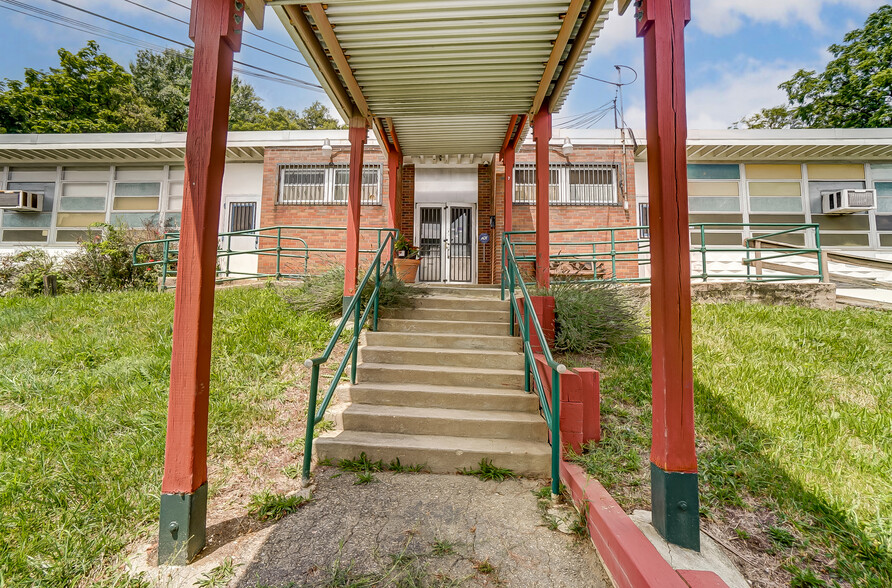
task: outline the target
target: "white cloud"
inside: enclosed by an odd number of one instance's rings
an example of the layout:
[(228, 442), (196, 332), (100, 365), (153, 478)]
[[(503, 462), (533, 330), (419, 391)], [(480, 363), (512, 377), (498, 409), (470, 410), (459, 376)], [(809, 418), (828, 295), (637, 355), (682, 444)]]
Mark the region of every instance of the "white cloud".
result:
[(747, 21), (765, 24), (775, 24), (787, 26), (797, 23), (803, 23), (818, 31), (826, 26), (821, 17), (822, 9), (831, 5), (864, 9), (874, 9), (883, 4), (883, 0), (693, 0), (692, 12), (693, 20), (697, 27), (710, 34), (721, 36), (734, 33)]

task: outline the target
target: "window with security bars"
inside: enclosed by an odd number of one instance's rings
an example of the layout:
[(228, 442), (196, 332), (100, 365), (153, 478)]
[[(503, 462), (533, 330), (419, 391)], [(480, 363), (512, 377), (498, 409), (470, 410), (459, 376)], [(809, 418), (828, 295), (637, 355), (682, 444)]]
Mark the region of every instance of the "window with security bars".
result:
[[(551, 165), (549, 169), (549, 203), (553, 205), (575, 205), (580, 206), (619, 205), (617, 192), (616, 167), (612, 165), (586, 164), (573, 164), (571, 165)], [(519, 164), (515, 166), (514, 181), (514, 204), (535, 204), (535, 164)]]
[[(277, 204), (292, 205), (346, 205), (348, 200), (349, 172), (349, 165), (341, 164), (285, 164), (279, 166), (279, 182)], [(380, 165), (364, 165), (362, 174), (361, 205), (380, 205), (382, 201), (382, 170)]]

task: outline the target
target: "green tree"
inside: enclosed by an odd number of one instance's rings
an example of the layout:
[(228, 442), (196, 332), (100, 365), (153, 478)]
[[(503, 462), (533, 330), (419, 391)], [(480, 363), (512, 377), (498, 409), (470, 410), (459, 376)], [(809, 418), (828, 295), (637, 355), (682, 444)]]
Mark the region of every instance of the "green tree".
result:
[(179, 132), (186, 131), (190, 94), (193, 52), (190, 48), (180, 51), (173, 49), (167, 49), (161, 53), (144, 50), (137, 52), (136, 59), (130, 66), (137, 94), (154, 109), (163, 122), (164, 131)]
[(316, 101), (299, 113), (295, 110), (282, 107), (273, 108), (251, 121), (238, 125), (233, 124), (233, 130), (302, 130), (325, 129), (341, 129), (346, 127), (340, 123), (338, 119), (331, 117), (327, 108), (321, 102)]
[(863, 28), (854, 30), (845, 35), (843, 43), (831, 45), (829, 49), (834, 58), (823, 72), (801, 70), (780, 86), (788, 96), (788, 105), (766, 109), (737, 123), (750, 128), (876, 128), (892, 126), (892, 6), (886, 4), (869, 16)]
[(78, 133), (101, 132), (153, 131), (162, 129), (162, 122), (145, 102), (136, 94), (130, 74), (112, 59), (101, 52), (96, 41), (89, 41), (86, 46), (75, 54), (63, 49), (58, 50), (61, 65), (46, 72), (29, 68), (25, 70), (24, 81), (6, 79), (0, 83), (0, 133)]

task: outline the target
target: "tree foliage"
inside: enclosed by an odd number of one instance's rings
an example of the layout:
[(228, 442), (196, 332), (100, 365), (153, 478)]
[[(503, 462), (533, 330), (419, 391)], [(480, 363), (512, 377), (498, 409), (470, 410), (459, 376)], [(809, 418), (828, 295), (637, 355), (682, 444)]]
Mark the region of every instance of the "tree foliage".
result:
[(834, 57), (823, 72), (801, 70), (779, 87), (787, 93), (788, 104), (764, 110), (737, 123), (750, 128), (876, 128), (892, 126), (892, 6), (886, 4), (869, 16), (863, 28), (854, 30), (845, 35), (843, 43), (831, 45), (829, 51)]
[[(96, 41), (89, 41), (85, 48), (74, 54), (60, 48), (60, 67), (45, 72), (26, 68), (24, 81), (6, 80), (0, 82), (0, 133), (57, 133), (185, 131), (187, 127), (191, 84), (193, 54), (191, 49), (180, 50), (168, 49), (160, 53), (144, 50), (138, 52), (129, 72), (100, 50)], [(267, 110), (253, 87), (239, 78), (233, 77), (229, 126), (231, 130), (292, 130), (341, 128), (338, 120), (330, 116), (324, 105), (317, 101), (301, 112), (280, 107)]]

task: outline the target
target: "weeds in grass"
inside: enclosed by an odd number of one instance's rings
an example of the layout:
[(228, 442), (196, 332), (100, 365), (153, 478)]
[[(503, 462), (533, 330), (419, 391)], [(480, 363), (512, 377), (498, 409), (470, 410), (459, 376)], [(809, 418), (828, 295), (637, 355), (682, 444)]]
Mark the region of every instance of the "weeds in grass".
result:
[(487, 559), (480, 561), (479, 560), (474, 562), (474, 566), (477, 572), (485, 575), (489, 575), (493, 574), (498, 570), (495, 566), (491, 564), (488, 558)]
[(356, 479), (353, 483), (353, 485), (366, 485), (379, 482), (379, 479), (370, 471), (365, 471), (361, 472), (356, 472)]
[(788, 531), (782, 528), (772, 526), (767, 529), (767, 534), (776, 545), (785, 548), (792, 548), (796, 543), (796, 539), (794, 535)]
[(339, 469), (351, 472), (379, 472), (384, 471), (383, 461), (380, 460), (373, 462), (368, 458), (365, 452), (362, 452), (358, 458), (352, 459), (343, 459), (338, 462)]
[(398, 456), (388, 464), (387, 469), (392, 472), (397, 473), (405, 473), (409, 472), (414, 473), (420, 473), (430, 471), (426, 463), (407, 465), (402, 465)]
[(431, 553), (436, 556), (444, 556), (453, 554), (455, 550), (455, 544), (449, 540), (436, 539), (431, 545), (432, 549)]
[(231, 557), (228, 557), (220, 564), (201, 576), (193, 585), (199, 588), (222, 588), (228, 585), (235, 575), (235, 568), (242, 564), (235, 565)]
[(492, 464), (491, 460), (487, 458), (482, 458), (477, 469), (471, 469), (465, 468), (459, 471), (460, 474), (474, 476), (484, 481), (495, 481), (500, 482), (506, 479), (515, 478), (516, 474), (510, 469), (498, 467)]
[(295, 479), (300, 476), (301, 472), (301, 467), (297, 465), (292, 464), (283, 467), (282, 470), (283, 474), (290, 479)]
[(301, 507), (311, 502), (312, 498), (294, 495), (290, 496), (283, 494), (275, 494), (267, 490), (260, 493), (252, 495), (248, 507), (250, 514), (261, 521), (277, 521), (286, 515), (295, 512)]

